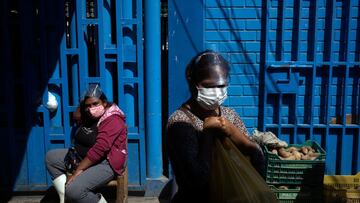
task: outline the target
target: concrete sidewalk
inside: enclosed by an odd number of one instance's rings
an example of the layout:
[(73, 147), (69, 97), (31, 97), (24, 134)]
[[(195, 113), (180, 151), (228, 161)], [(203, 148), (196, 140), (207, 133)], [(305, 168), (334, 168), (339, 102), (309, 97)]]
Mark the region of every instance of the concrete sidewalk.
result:
[[(0, 203), (40, 203), (38, 202), (45, 203), (58, 203), (59, 201), (58, 196), (54, 188), (50, 187), (47, 191), (42, 192), (38, 192), (16, 193), (7, 198), (2, 200), (0, 196)], [(128, 202), (129, 203), (160, 203), (159, 198), (155, 197), (144, 197), (144, 191), (129, 191)], [(115, 188), (107, 187), (104, 188), (98, 191), (99, 192), (103, 195), (108, 202), (109, 203), (115, 203), (116, 195), (115, 197), (116, 193)], [(164, 202), (163, 200), (160, 202)]]
[[(8, 203), (37, 203), (42, 202), (43, 196), (16, 196), (12, 198)], [(159, 203), (159, 202), (158, 198), (154, 197), (145, 197), (133, 196), (129, 196), (128, 203)], [(109, 203), (114, 202), (116, 202), (112, 199), (108, 200)], [(55, 203), (58, 202), (56, 201), (58, 200), (51, 201)]]
[[(0, 203), (40, 203), (38, 202), (45, 203), (58, 203), (59, 199), (55, 188), (51, 186), (45, 191), (21, 192), (9, 193), (3, 192), (5, 193), (0, 193)], [(145, 197), (145, 191), (128, 191), (128, 203), (168, 203), (172, 192), (171, 188), (172, 184), (166, 184), (159, 195), (159, 197)], [(115, 203), (116, 195), (116, 187), (104, 187), (97, 190), (96, 192), (102, 194), (109, 203)]]

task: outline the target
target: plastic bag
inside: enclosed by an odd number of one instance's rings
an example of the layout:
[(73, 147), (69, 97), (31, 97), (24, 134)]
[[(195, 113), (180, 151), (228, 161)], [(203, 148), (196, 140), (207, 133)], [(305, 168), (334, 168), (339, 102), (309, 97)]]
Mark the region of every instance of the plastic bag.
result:
[(56, 99), (55, 95), (50, 92), (48, 92), (48, 100), (46, 104), (47, 109), (51, 112), (57, 111), (56, 110), (58, 107), (58, 103)]
[(250, 162), (227, 137), (223, 139), (215, 139), (215, 147), (213, 152), (211, 177), (210, 182), (211, 202), (218, 203), (241, 203), (246, 202), (257, 203), (257, 202), (261, 203), (265, 202), (270, 203), (277, 202), (276, 196), (270, 189), (264, 180), (253, 167)]
[(284, 141), (280, 140), (275, 134), (269, 131), (265, 132), (261, 132), (255, 129), (253, 133), (252, 138), (258, 143), (262, 145), (265, 145), (273, 147), (286, 147), (289, 145)]

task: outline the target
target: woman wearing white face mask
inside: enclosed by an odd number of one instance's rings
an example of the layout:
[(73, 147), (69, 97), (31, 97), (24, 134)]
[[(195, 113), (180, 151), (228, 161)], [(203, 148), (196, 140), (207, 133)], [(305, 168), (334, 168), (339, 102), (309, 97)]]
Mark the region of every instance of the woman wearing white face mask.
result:
[[(60, 202), (63, 203), (65, 199), (71, 202), (82, 202), (86, 203), (95, 202), (107, 202), (101, 194), (96, 194), (96, 189), (110, 181), (118, 174), (122, 174), (126, 163), (127, 155), (127, 128), (125, 124), (125, 115), (116, 104), (108, 102), (105, 96), (98, 85), (90, 85), (85, 93), (75, 116), (79, 126), (73, 136), (73, 147), (70, 149), (58, 149), (50, 150), (46, 155), (46, 166), (53, 180), (53, 184), (60, 198)], [(67, 177), (68, 173), (72, 174)]]
[(213, 136), (209, 133), (209, 129), (221, 132), (230, 138), (235, 144), (241, 152), (251, 157), (251, 162), (260, 173), (263, 169), (263, 154), (259, 145), (249, 139), (247, 130), (243, 122), (234, 110), (230, 108), (221, 106), (227, 97), (227, 92), (229, 72), (229, 66), (226, 60), (219, 54), (212, 51), (206, 51), (194, 57), (188, 66), (186, 71), (186, 75), (192, 97), (187, 101), (176, 111), (171, 116), (168, 121), (167, 132), (167, 141), (170, 160), (178, 187), (178, 190), (171, 202), (209, 202), (209, 184), (210, 164), (212, 149)]

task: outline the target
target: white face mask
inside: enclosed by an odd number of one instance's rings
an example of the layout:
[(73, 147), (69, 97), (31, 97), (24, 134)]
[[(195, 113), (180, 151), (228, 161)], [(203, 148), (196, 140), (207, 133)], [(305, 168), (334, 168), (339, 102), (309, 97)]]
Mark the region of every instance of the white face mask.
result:
[(203, 108), (207, 110), (214, 110), (220, 106), (225, 100), (227, 97), (227, 87), (223, 87), (221, 88), (197, 88), (198, 90), (198, 94), (196, 99), (199, 105)]

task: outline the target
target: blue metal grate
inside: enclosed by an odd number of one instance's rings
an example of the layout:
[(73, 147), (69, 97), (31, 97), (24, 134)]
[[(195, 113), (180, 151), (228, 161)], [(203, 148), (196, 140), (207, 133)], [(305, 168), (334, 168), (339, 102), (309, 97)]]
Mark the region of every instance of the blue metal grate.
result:
[(358, 1), (347, 1), (329, 0), (311, 1), (305, 0), (285, 1), (267, 0), (266, 5), (266, 13), (265, 25), (266, 29), (265, 50), (264, 85), (261, 86), (263, 95), (262, 103), (261, 128), (272, 131), (282, 139), (290, 143), (302, 143), (308, 139), (313, 139), (320, 143), (327, 153), (326, 164), (326, 174), (353, 174), (360, 170), (360, 145), (359, 141), (360, 131), (360, 119), (359, 108), (360, 94), (359, 89), (360, 73), (359, 46), (360, 48), (359, 11), (360, 5)]

